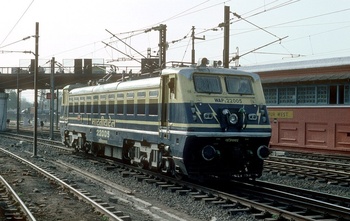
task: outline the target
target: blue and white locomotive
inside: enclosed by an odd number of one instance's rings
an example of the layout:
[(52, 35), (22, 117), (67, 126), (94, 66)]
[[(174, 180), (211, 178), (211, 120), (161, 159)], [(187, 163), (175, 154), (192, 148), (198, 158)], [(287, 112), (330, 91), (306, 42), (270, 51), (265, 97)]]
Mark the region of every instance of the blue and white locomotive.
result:
[(263, 162), (269, 155), (268, 143), (272, 134), (259, 75), (230, 69), (207, 66), (207, 60), (203, 59), (202, 63), (197, 66), (170, 68), (164, 69), (159, 76), (135, 80), (123, 81), (93, 86), (66, 86), (63, 90), (62, 112), (60, 120), (60, 130), (64, 144), (77, 150), (105, 156), (125, 161), (140, 166), (181, 177), (185, 176), (194, 179), (221, 178), (229, 179), (234, 178), (256, 178), (262, 175)]

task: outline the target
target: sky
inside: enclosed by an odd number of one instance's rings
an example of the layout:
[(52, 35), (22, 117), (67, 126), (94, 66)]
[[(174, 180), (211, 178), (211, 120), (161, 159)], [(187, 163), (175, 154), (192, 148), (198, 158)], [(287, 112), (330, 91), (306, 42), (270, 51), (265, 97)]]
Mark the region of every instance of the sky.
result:
[[(222, 60), (223, 48), (223, 29), (219, 27), (224, 20), (224, 6), (230, 6), (230, 58), (240, 54), (238, 62), (231, 62), (229, 66), (239, 65), (246, 66), (348, 56), (350, 52), (350, 0), (326, 0), (225, 0), (102, 0), (97, 1), (75, 0), (0, 0), (0, 67), (9, 67), (28, 66), (29, 60), (34, 58), (36, 22), (39, 22), (39, 65), (43, 66), (53, 57), (60, 63), (64, 65), (73, 65), (72, 60), (76, 58), (91, 58), (95, 61), (116, 65), (120, 70), (135, 68), (139, 63), (125, 59), (131, 57), (139, 61), (142, 55), (147, 57), (147, 48), (151, 48), (152, 56), (157, 54), (159, 39), (159, 32), (151, 29), (162, 24), (167, 25), (166, 38), (168, 44), (167, 55), (167, 61), (191, 61), (191, 28), (195, 27), (195, 36), (202, 39), (205, 35), (205, 40), (195, 39), (196, 60), (202, 57), (206, 57), (211, 60)], [(22, 53), (28, 51), (34, 53)]]

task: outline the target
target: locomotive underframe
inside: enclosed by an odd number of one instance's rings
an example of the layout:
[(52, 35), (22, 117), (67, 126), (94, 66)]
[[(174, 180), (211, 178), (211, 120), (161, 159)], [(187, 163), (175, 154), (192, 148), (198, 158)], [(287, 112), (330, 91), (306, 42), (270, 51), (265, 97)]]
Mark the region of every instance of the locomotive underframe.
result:
[[(263, 167), (263, 160), (260, 155), (259, 151), (268, 151), (267, 146), (269, 142), (269, 137), (196, 137), (194, 136), (187, 139), (184, 151), (184, 161), (189, 177), (194, 177), (195, 179), (209, 177), (225, 178), (229, 179), (236, 178), (257, 178), (262, 175)], [(209, 153), (205, 152), (208, 147), (212, 148)], [(264, 146), (264, 150), (260, 149)]]
[[(151, 143), (145, 140), (134, 140), (120, 134), (119, 140), (123, 140), (119, 146), (117, 142), (109, 140), (93, 139), (96, 137), (92, 131), (84, 132), (71, 131), (67, 128), (62, 133), (64, 136), (63, 143), (68, 147), (72, 147), (76, 152), (80, 151), (92, 154), (96, 156), (104, 156), (121, 160), (142, 168), (147, 168), (153, 170), (160, 171), (164, 173), (170, 173), (176, 176), (186, 175), (186, 170), (183, 164), (182, 158), (171, 156), (169, 146), (162, 143)], [(80, 131), (86, 130), (87, 129), (81, 126)], [(181, 166), (177, 164), (182, 164)]]
[[(133, 164), (139, 167), (146, 168), (174, 175), (180, 177), (184, 175), (194, 179), (205, 179), (209, 177), (229, 178), (257, 178), (261, 176), (263, 168), (263, 159), (259, 158), (258, 149), (263, 145), (267, 146), (269, 142), (269, 137), (255, 137), (253, 132), (251, 137), (236, 137), (232, 136), (218, 137), (202, 137), (183, 135), (168, 135), (167, 139), (164, 144), (158, 140), (152, 143), (145, 140), (137, 140), (123, 137), (122, 133), (119, 133), (119, 138), (112, 141), (98, 139), (94, 141), (93, 133), (78, 132), (66, 130), (64, 133), (64, 143), (68, 146), (76, 150), (117, 159)], [(208, 153), (213, 155), (211, 160), (202, 155), (205, 147), (212, 146), (214, 153)], [(176, 145), (184, 147), (183, 152), (177, 152)], [(123, 140), (118, 146), (116, 140)]]

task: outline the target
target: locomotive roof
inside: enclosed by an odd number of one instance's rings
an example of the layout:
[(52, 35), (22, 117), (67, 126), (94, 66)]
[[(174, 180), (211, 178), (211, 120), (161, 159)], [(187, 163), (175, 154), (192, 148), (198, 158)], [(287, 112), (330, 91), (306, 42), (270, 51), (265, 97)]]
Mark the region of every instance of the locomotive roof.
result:
[[(120, 82), (115, 82), (111, 83), (92, 86), (81, 87), (75, 88), (76, 87), (67, 86), (64, 88), (68, 89), (73, 88), (70, 90), (70, 94), (78, 95), (83, 94), (89, 94), (101, 92), (109, 92), (119, 90), (135, 90), (155, 87), (159, 87), (160, 83), (160, 77), (154, 77), (150, 78), (146, 78), (135, 80), (126, 81)], [(255, 81), (259, 80), (259, 76), (257, 74), (253, 73), (246, 72), (234, 69), (219, 68), (207, 67), (180, 67), (176, 68), (168, 68), (163, 70), (161, 75), (165, 75), (176, 74), (182, 75), (191, 80), (193, 73), (197, 72), (214, 74), (227, 75), (233, 75), (231, 74), (240, 75), (251, 76)]]
[(155, 87), (159, 87), (160, 83), (160, 77), (154, 77), (152, 78), (147, 78), (143, 79), (135, 80), (120, 82), (116, 82), (112, 83), (93, 86), (82, 87), (73, 89), (70, 92), (70, 94), (74, 94), (76, 95), (83, 94), (87, 94), (99, 92), (107, 92), (119, 90), (135, 90), (145, 88)]
[(254, 73), (244, 71), (235, 69), (233, 68), (221, 68), (213, 67), (191, 66), (192, 67), (187, 67), (169, 68), (162, 70), (162, 75), (167, 75), (176, 73), (184, 76), (188, 78), (189, 79), (192, 77), (193, 73), (199, 72), (206, 73), (214, 74), (227, 75), (233, 75), (231, 74), (240, 75), (251, 76), (255, 81), (259, 79), (259, 75), (258, 75)]

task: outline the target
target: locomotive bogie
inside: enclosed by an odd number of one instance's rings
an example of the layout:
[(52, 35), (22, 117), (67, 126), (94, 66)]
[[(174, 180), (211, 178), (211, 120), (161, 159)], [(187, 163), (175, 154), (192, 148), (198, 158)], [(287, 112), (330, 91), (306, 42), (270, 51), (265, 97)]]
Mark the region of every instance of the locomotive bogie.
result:
[(157, 168), (159, 165), (158, 157), (158, 153), (159, 149), (157, 144), (150, 144), (146, 142), (137, 142), (139, 141), (133, 143), (135, 144), (130, 148), (129, 149), (129, 158), (131, 159), (131, 163), (138, 165), (142, 167)]

